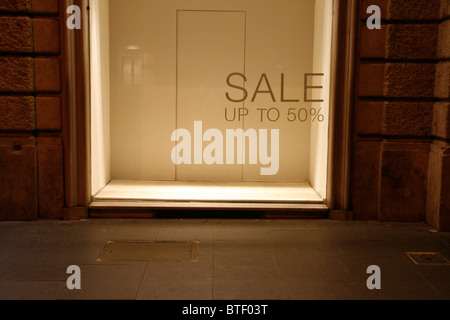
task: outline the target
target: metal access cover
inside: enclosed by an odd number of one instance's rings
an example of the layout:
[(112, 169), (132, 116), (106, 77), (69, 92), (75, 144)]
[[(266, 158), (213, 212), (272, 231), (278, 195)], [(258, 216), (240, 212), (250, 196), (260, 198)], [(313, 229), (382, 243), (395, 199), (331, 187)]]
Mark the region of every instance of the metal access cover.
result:
[(440, 253), (436, 252), (406, 252), (407, 256), (416, 264), (421, 265), (450, 265), (450, 262), (443, 256)]
[(182, 262), (194, 262), (198, 261), (198, 255), (199, 241), (108, 241), (98, 258), (97, 261), (137, 261)]

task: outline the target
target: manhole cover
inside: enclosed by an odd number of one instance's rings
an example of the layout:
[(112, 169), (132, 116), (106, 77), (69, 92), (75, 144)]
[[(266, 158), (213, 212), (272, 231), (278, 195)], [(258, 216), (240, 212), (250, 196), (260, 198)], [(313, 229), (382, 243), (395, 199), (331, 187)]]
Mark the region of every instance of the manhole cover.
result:
[(108, 241), (98, 258), (97, 261), (137, 261), (182, 262), (194, 262), (198, 261), (198, 255), (199, 241)]
[(443, 256), (440, 253), (436, 252), (406, 252), (406, 253), (411, 260), (416, 264), (421, 265), (450, 265), (450, 262)]

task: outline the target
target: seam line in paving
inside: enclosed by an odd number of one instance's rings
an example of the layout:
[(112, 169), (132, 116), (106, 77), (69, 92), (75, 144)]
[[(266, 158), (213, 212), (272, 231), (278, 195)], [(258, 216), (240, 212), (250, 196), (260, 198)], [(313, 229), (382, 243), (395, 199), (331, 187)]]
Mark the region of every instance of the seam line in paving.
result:
[(215, 276), (215, 229), (216, 231), (215, 225), (213, 225), (212, 236), (212, 282), (211, 295), (211, 299), (214, 300), (214, 294)]
[(401, 254), (402, 258), (408, 261), (408, 265), (413, 269), (415, 273), (417, 273), (432, 290), (432, 291), (436, 293), (438, 297), (442, 300), (446, 300), (445, 299), (441, 293), (435, 288), (421, 272), (417, 269), (412, 261), (405, 253)]
[(280, 274), (283, 283), (283, 287), (287, 296), (287, 300), (291, 300), (291, 299), (288, 288), (287, 287), (285, 278), (280, 265), (278, 257), (276, 253), (276, 251), (273, 245), (272, 246), (272, 250), (274, 255), (277, 262), (277, 264)]
[(144, 278), (146, 274), (146, 271), (148, 267), (149, 262), (148, 264), (148, 261), (145, 265), (145, 267), (141, 278), (137, 289), (135, 295), (134, 300), (137, 300), (138, 295), (140, 291), (141, 286)]

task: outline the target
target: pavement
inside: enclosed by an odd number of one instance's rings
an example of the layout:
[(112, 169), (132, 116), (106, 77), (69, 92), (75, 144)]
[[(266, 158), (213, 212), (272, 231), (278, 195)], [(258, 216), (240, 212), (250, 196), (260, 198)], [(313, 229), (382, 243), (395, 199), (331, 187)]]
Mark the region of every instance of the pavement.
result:
[[(450, 233), (440, 232), (423, 223), (389, 223), (329, 220), (324, 219), (111, 219), (96, 218), (77, 221), (0, 222), (0, 300), (260, 300), (450, 300)], [(138, 256), (140, 251), (126, 250), (114, 258), (101, 260), (109, 241), (135, 243), (172, 244), (179, 247), (159, 247), (159, 253)], [(183, 252), (182, 243), (196, 244), (196, 249)], [(181, 253), (191, 257), (182, 261), (176, 255)], [(68, 270), (69, 266), (79, 267), (78, 271)], [(81, 289), (74, 288), (77, 283)]]

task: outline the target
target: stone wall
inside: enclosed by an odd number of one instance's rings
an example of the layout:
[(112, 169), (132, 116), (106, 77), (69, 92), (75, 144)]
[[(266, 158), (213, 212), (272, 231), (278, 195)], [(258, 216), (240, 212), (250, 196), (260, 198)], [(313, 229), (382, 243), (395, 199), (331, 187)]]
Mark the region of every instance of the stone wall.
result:
[(61, 60), (60, 13), (58, 0), (1, 0), (0, 5), (0, 182), (0, 220), (32, 220), (38, 218), (61, 218), (64, 201), (63, 181), (64, 177), (63, 168), (61, 87)]
[[(449, 46), (450, 40), (449, 9), (449, 0), (362, 0), (360, 4), (360, 21), (358, 31), (358, 43), (355, 108), (355, 132), (353, 168), (353, 201), (355, 218), (361, 220), (400, 221), (425, 221), (440, 229), (450, 230), (449, 147), (450, 138), (449, 121)], [(376, 3), (382, 10), (382, 29), (370, 29), (366, 28), (367, 6)]]

